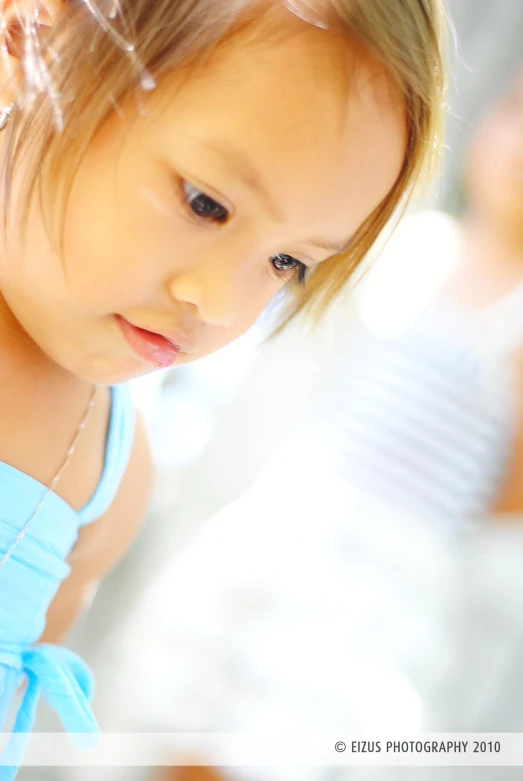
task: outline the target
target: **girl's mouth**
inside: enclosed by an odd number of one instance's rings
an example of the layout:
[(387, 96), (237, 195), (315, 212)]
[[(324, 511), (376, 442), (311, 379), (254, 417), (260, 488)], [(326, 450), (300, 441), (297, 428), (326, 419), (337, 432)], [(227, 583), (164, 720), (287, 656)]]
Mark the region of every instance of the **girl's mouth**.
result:
[(174, 364), (179, 354), (183, 352), (181, 348), (159, 334), (143, 329), (133, 325), (119, 315), (114, 316), (127, 342), (138, 356), (159, 368), (165, 368)]

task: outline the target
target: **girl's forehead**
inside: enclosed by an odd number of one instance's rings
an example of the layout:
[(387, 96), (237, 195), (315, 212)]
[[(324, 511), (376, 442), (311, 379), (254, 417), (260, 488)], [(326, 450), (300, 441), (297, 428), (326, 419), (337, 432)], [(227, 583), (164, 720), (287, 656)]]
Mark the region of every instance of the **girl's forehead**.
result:
[(402, 135), (404, 120), (403, 99), (388, 81), (384, 70), (368, 58), (362, 58), (360, 49), (347, 41), (289, 15), (291, 31), (287, 38), (280, 32), (273, 41), (255, 42), (256, 56), (241, 47), (241, 41), (217, 50), (200, 68), (188, 73), (174, 97), (170, 110), (175, 115), (181, 108), (190, 123), (192, 118), (205, 120), (199, 124), (209, 130), (249, 134), (247, 141), (257, 141), (263, 149), (265, 140), (281, 139), (284, 144), (314, 143), (315, 138), (332, 144), (341, 138), (349, 126), (363, 128), (369, 133), (388, 126), (391, 135)]
[[(287, 10), (282, 10), (277, 30), (271, 25), (262, 23), (256, 35), (251, 30), (224, 41), (199, 66), (186, 68), (181, 79), (181, 91), (187, 86), (197, 102), (199, 92), (215, 94), (217, 101), (225, 96), (233, 102), (256, 101), (261, 105), (264, 97), (271, 103), (275, 91), (280, 96), (284, 94), (289, 98), (289, 112), (296, 110), (299, 102), (303, 112), (338, 108), (343, 122), (347, 110), (358, 103), (378, 103), (386, 110), (393, 105), (398, 113), (402, 113), (404, 106), (398, 90), (394, 88), (384, 66), (372, 57), (358, 42), (336, 32), (315, 27)], [(172, 73), (173, 83), (178, 84), (177, 73)]]

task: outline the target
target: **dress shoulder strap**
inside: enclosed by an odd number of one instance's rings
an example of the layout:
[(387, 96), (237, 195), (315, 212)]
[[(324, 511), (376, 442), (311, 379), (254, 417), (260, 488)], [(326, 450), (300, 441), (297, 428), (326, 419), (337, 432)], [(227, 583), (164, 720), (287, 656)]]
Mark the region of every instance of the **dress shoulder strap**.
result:
[(80, 526), (90, 523), (103, 515), (110, 505), (116, 494), (128, 464), (134, 440), (136, 417), (135, 410), (127, 384), (111, 386), (111, 407), (105, 454), (103, 474), (95, 492), (89, 501), (78, 513), (80, 520)]

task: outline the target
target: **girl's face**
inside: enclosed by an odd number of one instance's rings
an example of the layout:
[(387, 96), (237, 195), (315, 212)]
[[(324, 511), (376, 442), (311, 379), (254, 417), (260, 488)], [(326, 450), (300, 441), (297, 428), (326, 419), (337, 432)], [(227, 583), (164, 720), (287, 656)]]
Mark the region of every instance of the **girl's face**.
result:
[(523, 69), (511, 89), (490, 113), (480, 127), (471, 147), (468, 160), (468, 183), (471, 202), (485, 215), (495, 219), (501, 226), (511, 231), (518, 227), (520, 233), (523, 222)]
[[(169, 78), (147, 97), (147, 117), (136, 113), (136, 99), (123, 107), (124, 115), (115, 112), (94, 139), (76, 177), (66, 217), (63, 261), (51, 248), (39, 213), (33, 209), (26, 245), (7, 256), (0, 266), (0, 285), (5, 302), (23, 330), (51, 360), (82, 379), (112, 385), (174, 362), (183, 363), (215, 351), (245, 332), (281, 288), (340, 249), (395, 183), (404, 158), (405, 124), (402, 103), (376, 64), (357, 62), (348, 45), (286, 13), (277, 35), (246, 47), (238, 40), (220, 48), (202, 70)], [(182, 348), (178, 355), (160, 335)]]

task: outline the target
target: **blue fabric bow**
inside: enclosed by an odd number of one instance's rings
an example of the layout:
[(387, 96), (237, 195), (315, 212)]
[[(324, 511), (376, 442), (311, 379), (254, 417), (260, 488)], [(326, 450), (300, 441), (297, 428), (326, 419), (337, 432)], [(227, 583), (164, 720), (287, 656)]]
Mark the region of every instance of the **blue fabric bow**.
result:
[[(73, 733), (98, 733), (99, 729), (88, 703), (92, 696), (94, 684), (93, 676), (85, 663), (78, 655), (63, 647), (47, 644), (39, 644), (18, 654), (0, 649), (0, 663), (18, 670), (28, 678), (28, 684), (16, 718), (12, 736), (3, 755), (0, 770), (0, 781), (13, 781), (19, 768), (35, 720), (37, 704), (40, 693), (56, 712), (66, 730)], [(16, 737), (22, 733), (23, 739)]]

